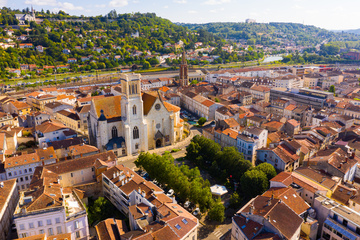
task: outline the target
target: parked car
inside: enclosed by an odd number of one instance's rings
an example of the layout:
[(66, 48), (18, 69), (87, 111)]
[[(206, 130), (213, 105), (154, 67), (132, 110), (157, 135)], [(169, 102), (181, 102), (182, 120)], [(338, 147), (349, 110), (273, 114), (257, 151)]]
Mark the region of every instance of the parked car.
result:
[(201, 209), (197, 208), (193, 211), (193, 215), (196, 216), (200, 214), (200, 210)]

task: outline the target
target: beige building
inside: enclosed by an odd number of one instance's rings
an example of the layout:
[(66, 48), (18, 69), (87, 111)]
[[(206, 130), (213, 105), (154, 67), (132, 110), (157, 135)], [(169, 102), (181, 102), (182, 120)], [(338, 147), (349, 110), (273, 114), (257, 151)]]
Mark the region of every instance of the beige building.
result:
[(1, 182), (0, 183), (0, 239), (10, 239), (11, 227), (12, 220), (14, 212), (15, 209), (19, 198), (18, 192), (16, 188), (16, 179), (13, 179)]
[(57, 112), (56, 113), (56, 119), (62, 123), (66, 126), (74, 130), (78, 131), (80, 128), (80, 119), (78, 115), (72, 110), (68, 109), (64, 110), (61, 110)]
[(42, 167), (45, 169), (56, 174), (59, 178), (61, 187), (67, 187), (89, 183), (96, 182), (96, 178), (100, 175), (102, 171), (107, 169), (107, 167), (111, 167), (116, 165), (116, 157), (114, 153), (110, 151), (106, 152), (95, 154), (88, 156), (70, 160), (63, 161), (58, 163)]

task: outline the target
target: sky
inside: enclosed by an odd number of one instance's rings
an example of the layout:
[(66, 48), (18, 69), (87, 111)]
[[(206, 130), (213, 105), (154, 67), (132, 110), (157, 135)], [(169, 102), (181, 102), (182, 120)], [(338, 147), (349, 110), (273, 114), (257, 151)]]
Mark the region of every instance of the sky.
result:
[(148, 12), (156, 13), (156, 15), (170, 20), (174, 22), (193, 23), (222, 22), (244, 22), (247, 18), (254, 19), (259, 23), (278, 22), (286, 22), (303, 23), (307, 25), (312, 25), (331, 30), (339, 30), (356, 29), (360, 28), (360, 14), (357, 13), (360, 8), (360, 0), (295, 0), (0, 0), (0, 7), (5, 6), (14, 9), (21, 9), (33, 6), (35, 10), (39, 11), (42, 9), (55, 12), (62, 10), (72, 15), (80, 15), (91, 16), (104, 15), (115, 8), (117, 13)]

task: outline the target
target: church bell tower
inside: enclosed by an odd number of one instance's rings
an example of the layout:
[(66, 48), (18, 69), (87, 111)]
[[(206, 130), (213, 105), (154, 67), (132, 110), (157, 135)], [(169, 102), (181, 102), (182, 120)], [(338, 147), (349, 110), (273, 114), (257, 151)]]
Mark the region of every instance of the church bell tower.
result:
[(182, 60), (180, 65), (179, 82), (181, 87), (186, 86), (189, 84), (188, 73), (188, 67), (185, 55), (185, 49), (182, 54)]

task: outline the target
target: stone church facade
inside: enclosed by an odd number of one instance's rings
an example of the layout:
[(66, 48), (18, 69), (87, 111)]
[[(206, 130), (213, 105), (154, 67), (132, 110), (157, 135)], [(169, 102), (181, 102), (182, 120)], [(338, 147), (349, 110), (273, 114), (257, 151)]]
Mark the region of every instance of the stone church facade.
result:
[(183, 125), (180, 116), (180, 108), (164, 101), (162, 99), (158, 92), (154, 91), (150, 92), (141, 92), (141, 80), (140, 74), (121, 74), (121, 95), (101, 98), (92, 100), (88, 123), (89, 121), (89, 133), (90, 143), (98, 148), (102, 151), (112, 150), (118, 156), (123, 156), (130, 155), (156, 148), (174, 144), (176, 142), (182, 140), (183, 134)]

